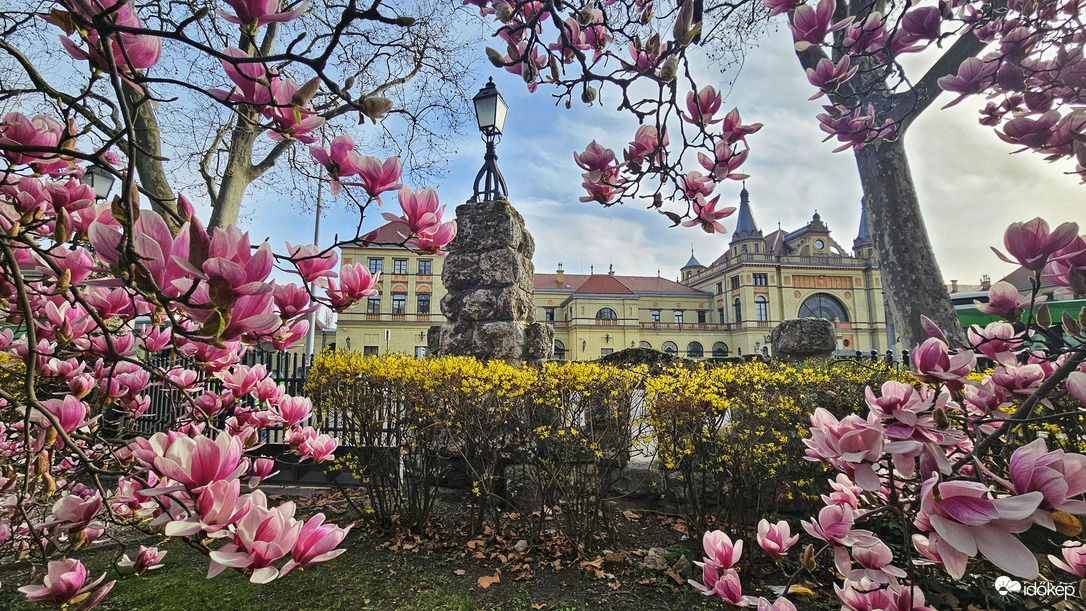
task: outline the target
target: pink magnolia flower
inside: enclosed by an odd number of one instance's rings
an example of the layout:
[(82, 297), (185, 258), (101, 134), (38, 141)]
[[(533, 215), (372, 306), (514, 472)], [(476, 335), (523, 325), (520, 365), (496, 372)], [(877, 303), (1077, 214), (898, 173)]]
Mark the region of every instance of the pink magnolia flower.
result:
[(381, 193), (399, 189), (403, 186), (399, 182), (402, 172), (402, 166), (400, 160), (396, 157), (392, 157), (382, 162), (375, 157), (370, 156), (358, 157), (356, 164), (360, 184), (369, 196), (377, 201), (379, 205), (383, 203), (380, 197)]
[(313, 408), (311, 401), (305, 397), (284, 397), (276, 406), (284, 426), (290, 428), (303, 422), (311, 415)]
[(201, 532), (212, 538), (221, 538), (229, 535), (224, 529), (240, 520), (248, 512), (252, 505), (251, 496), (240, 494), (240, 479), (216, 481), (206, 486), (197, 496), (194, 515), (182, 520), (177, 520), (167, 523), (164, 530), (165, 535), (169, 537), (194, 535)]
[(593, 176), (585, 176), (586, 180), (598, 181), (602, 175), (614, 172), (617, 167), (616, 157), (614, 151), (603, 147), (593, 140), (582, 154), (574, 153), (574, 159), (578, 166)]
[(791, 11), (795, 9), (803, 3), (803, 0), (764, 0), (765, 6), (770, 9), (769, 17), (771, 17)]
[(323, 286), (325, 278), (335, 277), (334, 269), (339, 261), (339, 255), (334, 251), (321, 254), (316, 246), (311, 244), (297, 246), (293, 246), (286, 242), (286, 248), (290, 255), (290, 260), (297, 268), (302, 278), (307, 282), (313, 282), (319, 286)]
[(190, 492), (197, 493), (207, 485), (217, 481), (236, 479), (248, 465), (243, 461), (241, 443), (234, 437), (223, 431), (213, 440), (204, 436), (194, 438), (180, 437), (173, 441), (163, 455), (154, 459), (154, 468), (162, 475), (180, 483)]
[(1069, 374), (1066, 380), (1065, 385), (1069, 393), (1081, 402), (1086, 403), (1086, 372), (1078, 371), (1074, 371)]
[(841, 611), (935, 611), (930, 607), (926, 606), (925, 596), (918, 587), (913, 586), (898, 588), (884, 587), (866, 578), (856, 581), (847, 578), (841, 587), (834, 583), (834, 590), (842, 604)]
[(1023, 343), (1023, 337), (1015, 330), (1013, 325), (1004, 321), (995, 321), (982, 328), (978, 325), (973, 325), (968, 329), (967, 334), (970, 344), (990, 359), (1001, 362), (1011, 362), (1014, 358), (1014, 351), (1021, 347)]
[(341, 555), (346, 549), (335, 549), (349, 532), (352, 527), (341, 528), (333, 524), (324, 524), (325, 518), (324, 513), (318, 513), (303, 524), (300, 530), (298, 539), (292, 550), (292, 559), (280, 570), (280, 576), (285, 575), (295, 568), (307, 566), (313, 563), (325, 562)]
[(729, 207), (719, 210), (715, 209), (721, 196), (718, 196), (707, 202), (704, 195), (698, 193), (691, 204), (695, 217), (682, 223), (685, 227), (699, 226), (707, 233), (725, 233), (725, 229), (720, 220), (729, 216), (735, 212), (736, 207)]
[(842, 45), (847, 48), (855, 54), (874, 53), (879, 54), (883, 52), (889, 36), (885, 28), (886, 24), (886, 17), (880, 11), (872, 11), (867, 18), (860, 22), (854, 21), (845, 29), (842, 35)]
[(223, 53), (234, 60), (222, 59), (221, 64), (225, 73), (234, 85), (234, 89), (230, 91), (219, 89), (212, 89), (208, 92), (214, 97), (222, 101), (229, 101), (249, 104), (262, 107), (272, 102), (274, 92), (278, 89), (280, 80), (278, 74), (271, 70), (261, 61), (254, 61), (249, 54), (235, 47), (227, 47)]
[(333, 279), (325, 289), (326, 294), (333, 309), (340, 311), (349, 307), (364, 297), (377, 295), (379, 291), (380, 273), (372, 274), (361, 264), (345, 264), (340, 269), (339, 287)]
[(275, 306), (282, 318), (289, 319), (305, 315), (318, 306), (310, 304), (310, 296), (304, 288), (292, 283), (284, 285), (275, 285), (272, 292)]
[(981, 553), (997, 567), (1010, 574), (1033, 579), (1038, 573), (1038, 566), (1034, 556), (1014, 534), (1027, 531), (1033, 522), (1033, 514), (1043, 500), (1043, 495), (1039, 491), (1003, 498), (990, 498), (990, 487), (978, 482), (957, 480), (940, 482), (937, 476), (924, 481), (921, 491), (920, 511), (915, 521), (916, 527), (925, 532), (935, 531), (940, 537), (937, 547), (939, 555), (948, 566), (952, 563), (964, 566), (967, 559)]
[(42, 586), (30, 585), (20, 587), (19, 591), (26, 595), (28, 600), (35, 602), (45, 601), (63, 605), (71, 604), (78, 601), (82, 610), (86, 611), (97, 605), (106, 595), (116, 582), (110, 581), (97, 590), (90, 592), (105, 579), (105, 573), (95, 581), (87, 583), (87, 572), (81, 561), (74, 559), (64, 559), (49, 562), (46, 575)]
[(908, 35), (918, 40), (938, 40), (941, 34), (941, 27), (944, 17), (939, 7), (931, 6), (914, 7), (903, 15), (901, 21), (901, 30)]
[(809, 82), (821, 90), (809, 99), (816, 99), (826, 93), (834, 93), (840, 85), (850, 79), (856, 74), (858, 67), (851, 67), (849, 56), (845, 54), (837, 64), (827, 58), (821, 59), (813, 70), (809, 67), (806, 71)]
[(139, 575), (149, 570), (154, 570), (163, 567), (162, 561), (167, 553), (167, 551), (161, 551), (156, 547), (147, 547), (140, 545), (135, 561), (130, 559), (127, 554), (123, 555), (121, 559), (118, 563), (119, 566), (133, 569), (135, 575)]
[(698, 153), (699, 162), (718, 182), (726, 179), (739, 180), (746, 179), (747, 175), (734, 172), (746, 159), (750, 151), (746, 149), (736, 152), (732, 144), (725, 139), (716, 142), (714, 149), (715, 159), (703, 153)]
[(680, 184), (687, 198), (694, 199), (699, 193), (704, 197), (710, 196), (715, 189), (716, 184), (712, 177), (707, 176), (695, 170), (688, 173), (684, 176), (680, 178)]
[(782, 520), (775, 524), (771, 524), (765, 519), (761, 519), (757, 526), (757, 541), (760, 547), (774, 560), (779, 560), (798, 541), (799, 535), (790, 536), (790, 528), (788, 523)]
[(915, 347), (909, 356), (912, 367), (916, 371), (910, 372), (920, 380), (929, 383), (942, 383), (952, 390), (960, 389), (965, 383), (965, 376), (972, 372), (976, 365), (976, 354), (970, 350), (961, 351), (954, 355), (950, 354), (947, 344), (940, 339), (932, 337)]
[(1018, 448), (1011, 456), (1008, 467), (1008, 474), (1011, 485), (1010, 490), (1017, 495), (1035, 491), (1041, 492), (1043, 498), (1034, 517), (1038, 523), (1050, 529), (1056, 530), (1049, 511), (1058, 510), (1077, 515), (1086, 515), (1086, 501), (1074, 500), (1086, 491), (1086, 456), (1057, 450), (1049, 452), (1044, 439), (1039, 438), (1029, 444)]
[[(110, 52), (114, 64), (124, 72), (149, 68), (155, 65), (160, 58), (162, 44), (160, 38), (154, 35), (119, 32), (110, 35), (108, 39)], [(104, 2), (72, 3), (71, 8), (89, 22), (95, 17), (103, 17), (119, 26), (136, 29), (144, 28), (131, 3), (119, 4), (108, 0)], [(61, 43), (67, 53), (75, 59), (88, 61), (97, 68), (107, 72), (112, 69), (99, 32), (93, 28), (88, 28), (80, 33), (88, 46), (85, 51), (68, 37), (61, 37)], [(81, 10), (84, 6), (92, 8), (94, 14)]]
[(293, 79), (285, 78), (279, 81), (279, 85), (272, 92), (273, 101), (262, 110), (262, 114), (274, 123), (274, 129), (268, 131), (268, 135), (272, 140), (282, 141), (288, 139), (293, 139), (306, 144), (313, 144), (318, 140), (309, 133), (325, 123), (325, 119), (317, 115), (314, 110), (303, 104), (296, 103), (295, 98), (301, 88)]
[(738, 561), (742, 553), (743, 543), (740, 539), (733, 543), (729, 536), (721, 530), (704, 533), (702, 540), (703, 547), (706, 555), (706, 563), (724, 569), (731, 569)]
[[(974, 302), (978, 311), (987, 314), (1000, 316), (1012, 321), (1017, 321), (1021, 318), (1021, 314), (1030, 307), (1030, 297), (1021, 296), (1016, 287), (1011, 283), (1004, 281), (1000, 281), (993, 284), (989, 290), (989, 303)], [(1043, 295), (1039, 297), (1038, 303), (1042, 302), (1048, 297)]]
[(421, 253), (432, 254), (439, 256), (447, 254), (442, 249), (450, 243), (456, 234), (457, 227), (455, 221), (448, 221), (421, 233), (407, 242)]
[(853, 510), (859, 509), (859, 497), (864, 493), (863, 489), (858, 486), (845, 474), (839, 473), (834, 480), (828, 480), (833, 492), (829, 495), (822, 495), (821, 498), (826, 505), (841, 505), (849, 507)]
[(665, 148), (670, 144), (666, 129), (662, 130), (662, 137), (656, 127), (649, 125), (641, 125), (635, 134), (635, 138), (624, 152), (626, 160), (633, 163), (641, 163), (647, 160), (651, 164), (658, 164), (663, 162), (666, 156)]
[(69, 532), (75, 532), (80, 531), (88, 527), (102, 508), (103, 500), (100, 494), (96, 493), (85, 499), (76, 494), (69, 494), (58, 500), (52, 507), (53, 516), (49, 523)]
[(998, 67), (998, 62), (986, 61), (972, 57), (962, 62), (956, 75), (948, 75), (940, 78), (937, 82), (940, 88), (946, 91), (961, 94), (949, 103), (944, 108), (954, 106), (970, 95), (981, 92), (991, 85)]
[(426, 232), (440, 225), (445, 206), (440, 206), (437, 193), (432, 189), (425, 189), (416, 193), (406, 186), (401, 186), (398, 192), (399, 203), (404, 212), (404, 216), (397, 216), (387, 212), (381, 214), (385, 219), (393, 222), (400, 221), (404, 222), (412, 233), (416, 234)]
[(771, 602), (764, 598), (759, 598), (749, 604), (754, 607), (758, 611), (797, 611), (796, 606), (783, 596)]
[(1047, 376), (1043, 367), (1035, 362), (1024, 365), (999, 366), (992, 373), (989, 379), (1005, 396), (1016, 396), (1023, 397), (1032, 394), (1042, 383)]
[(257, 486), (263, 481), (278, 472), (273, 472), (275, 461), (269, 458), (261, 457), (252, 461), (252, 465), (250, 471), (252, 475), (249, 479), (248, 484), (251, 488)]
[(1086, 293), (1086, 241), (1081, 237), (1076, 237), (1071, 243), (1053, 254), (1044, 271), (1045, 278), (1057, 286), (1067, 288), (1073, 293)]
[(692, 579), (687, 582), (706, 596), (719, 596), (724, 602), (737, 607), (743, 607), (748, 606), (750, 600), (742, 595), (742, 585), (738, 573), (733, 569), (729, 568), (722, 571), (718, 566), (711, 563), (694, 563), (702, 566), (703, 573), (702, 582), (700, 583)]
[(746, 136), (755, 133), (761, 129), (763, 125), (760, 123), (755, 123), (748, 125), (743, 125), (737, 108), (733, 108), (725, 117), (721, 125), (721, 129), (724, 140), (730, 144), (734, 144), (741, 141), (746, 145)]
[[(47, 115), (37, 115), (31, 118), (17, 112), (12, 112), (5, 115), (0, 122), (0, 150), (8, 161), (15, 165), (27, 164), (36, 165), (51, 163), (54, 154), (49, 149), (57, 149), (65, 131), (64, 125)], [(42, 148), (42, 152), (19, 151), (9, 150), (10, 146)]]
[(1063, 223), (1051, 232), (1047, 222), (1038, 217), (1024, 223), (1020, 222), (1012, 223), (1004, 233), (1004, 244), (1008, 252), (1015, 260), (1010, 259), (997, 250), (993, 249), (1000, 258), (1009, 263), (1016, 263), (1032, 271), (1044, 268), (1050, 256), (1073, 242), (1078, 236), (1078, 225), (1074, 223)]
[[(57, 399), (52, 399), (42, 402), (42, 406), (57, 419), (62, 430), (66, 433), (70, 433), (87, 425), (88, 406), (73, 395), (66, 395), (63, 400)], [(41, 426), (46, 427), (50, 426), (49, 420), (37, 413), (34, 418)]]
[(1002, 140), (1011, 144), (1024, 146), (1023, 151), (1029, 148), (1038, 149), (1046, 149), (1053, 137), (1055, 129), (1062, 117), (1059, 111), (1052, 110), (1035, 117), (1017, 117), (1005, 123), (1002, 131), (996, 131), (996, 135)]
[(715, 113), (719, 111), (722, 101), (722, 94), (711, 86), (706, 86), (696, 93), (692, 91), (687, 94), (686, 103), (688, 114), (682, 114), (682, 118), (690, 123), (706, 127), (721, 122), (722, 119), (713, 119)]
[(870, 414), (866, 420), (854, 414), (850, 414), (840, 421), (824, 408), (817, 408), (811, 416), (811, 436), (803, 441), (807, 447), (806, 458), (813, 461), (822, 461), (848, 474), (865, 490), (879, 490), (880, 482), (874, 467), (882, 457), (884, 442), (884, 431), (876, 414)]
[(303, 460), (312, 458), (314, 462), (321, 462), (334, 459), (334, 452), (338, 446), (338, 440), (326, 434), (320, 434), (314, 437), (309, 437), (301, 441), (298, 446), (298, 451)]
[(642, 72), (654, 71), (659, 61), (661, 47), (659, 33), (654, 33), (648, 38), (643, 46), (639, 46), (636, 40), (630, 43), (629, 47), (629, 51), (633, 64), (626, 68)]
[(270, 564), (291, 552), (297, 541), (302, 523), (294, 519), (295, 507), (294, 502), (286, 502), (274, 508), (267, 508), (267, 499), (262, 491), (256, 490), (251, 494), (252, 507), (237, 523), (233, 541), (210, 554), (211, 563), (207, 577), (213, 577), (229, 567), (251, 571), (250, 582), (259, 584), (267, 583), (277, 578), (280, 572)]
[(856, 580), (866, 578), (876, 583), (884, 584), (888, 583), (895, 584), (897, 579), (906, 577), (906, 572), (900, 568), (890, 564), (893, 560), (893, 554), (889, 547), (881, 541), (877, 541), (870, 545), (863, 546), (857, 545), (852, 548), (852, 557), (861, 568), (849, 572), (849, 579)]
[(1067, 541), (1063, 543), (1061, 550), (1062, 560), (1052, 555), (1048, 555), (1049, 561), (1055, 566), (1061, 569), (1079, 577), (1081, 579), (1086, 578), (1086, 546), (1082, 542), (1072, 541)]
[(796, 51), (803, 51), (812, 46), (821, 44), (828, 34), (848, 26), (851, 21), (851, 17), (831, 26), (832, 21), (836, 6), (836, 0), (821, 0), (816, 8), (806, 5), (798, 6), (793, 14), (793, 20), (790, 28), (796, 41), (795, 45)]
[(223, 11), (217, 11), (220, 17), (232, 23), (244, 25), (252, 25), (259, 27), (271, 23), (282, 23), (293, 20), (302, 14), (307, 9), (307, 2), (303, 1), (293, 11), (279, 12), (280, 0), (224, 0), (234, 11), (234, 15)]

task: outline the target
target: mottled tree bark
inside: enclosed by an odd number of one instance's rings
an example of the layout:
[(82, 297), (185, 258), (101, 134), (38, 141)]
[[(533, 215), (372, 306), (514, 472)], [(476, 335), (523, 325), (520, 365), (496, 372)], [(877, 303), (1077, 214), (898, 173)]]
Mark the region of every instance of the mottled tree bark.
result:
[(133, 149), (128, 151), (134, 165), (139, 182), (145, 194), (150, 200), (151, 208), (170, 221), (176, 211), (176, 200), (162, 163), (162, 152), (159, 126), (151, 104), (142, 91), (126, 83), (123, 87), (124, 94), (131, 113), (134, 136)]
[(904, 148), (903, 137), (892, 141), (878, 140), (854, 152), (864, 193), (864, 201), (878, 262), (884, 293), (887, 297), (891, 314), (904, 349), (909, 349), (927, 338), (920, 323), (921, 315), (927, 316), (939, 325), (951, 340), (963, 338), (963, 332), (944, 283), (930, 243)]

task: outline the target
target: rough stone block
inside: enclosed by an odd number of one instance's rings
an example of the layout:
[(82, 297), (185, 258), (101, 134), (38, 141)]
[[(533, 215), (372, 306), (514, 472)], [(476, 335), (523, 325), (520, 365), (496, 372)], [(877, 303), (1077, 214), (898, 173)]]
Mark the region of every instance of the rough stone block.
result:
[(523, 359), (530, 362), (536, 362), (552, 358), (553, 350), (554, 329), (549, 325), (537, 322), (533, 322), (525, 327), (525, 339)]
[(474, 354), (473, 350), (475, 327), (474, 323), (455, 322), (442, 324), (440, 335), (440, 353), (446, 355), (467, 355)]
[(476, 325), (472, 339), (472, 354), (479, 356), (520, 362), (525, 335), (523, 323), (509, 321), (481, 322)]
[(475, 285), (480, 287), (497, 286), (508, 286), (533, 287), (531, 260), (527, 259), (512, 249), (506, 248), (498, 248), (480, 254), (477, 267), (475, 269)]
[(440, 352), (441, 338), (441, 331), (442, 325), (432, 325), (427, 331), (427, 353), (431, 355), (437, 354)]
[(442, 282), (447, 291), (455, 291), (473, 287), (477, 282), (479, 259), (479, 254), (475, 252), (462, 252), (457, 254), (451, 253), (445, 259), (442, 272)]
[(832, 323), (825, 319), (805, 318), (782, 321), (772, 332), (771, 340), (775, 357), (788, 361), (827, 358), (831, 357), (836, 347), (836, 334)]
[(523, 225), (505, 211), (500, 211), (493, 214), (480, 214), (473, 209), (467, 216), (459, 216), (458, 208), (457, 227), (457, 235), (450, 246), (450, 252), (471, 251), (476, 251), (502, 247), (518, 248), (522, 246), (526, 233)]

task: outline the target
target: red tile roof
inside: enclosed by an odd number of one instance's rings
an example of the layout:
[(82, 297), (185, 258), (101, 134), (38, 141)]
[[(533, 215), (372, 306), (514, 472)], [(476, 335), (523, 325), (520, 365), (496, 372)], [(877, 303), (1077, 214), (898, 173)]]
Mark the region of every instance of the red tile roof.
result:
[[(574, 292), (600, 294), (663, 293), (701, 294), (703, 292), (662, 277), (638, 276), (624, 276), (565, 274), (563, 282), (559, 284), (556, 274), (542, 274), (538, 273), (534, 275), (535, 290), (559, 290), (570, 293)], [(592, 284), (586, 287), (584, 285), (591, 280)]]
[(608, 275), (595, 274), (588, 277), (575, 291), (578, 293), (601, 294), (634, 294), (634, 292), (620, 281), (614, 276)]

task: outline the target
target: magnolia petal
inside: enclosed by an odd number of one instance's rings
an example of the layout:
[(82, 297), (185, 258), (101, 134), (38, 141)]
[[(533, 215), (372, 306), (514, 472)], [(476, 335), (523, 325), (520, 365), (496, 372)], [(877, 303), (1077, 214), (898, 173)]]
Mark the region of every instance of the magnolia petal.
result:
[(1017, 537), (1010, 533), (1004, 532), (996, 528), (981, 527), (974, 530), (975, 538), (978, 548), (985, 557), (997, 567), (1013, 575), (1030, 579), (1036, 578), (1039, 572), (1039, 568), (1036, 558)]

